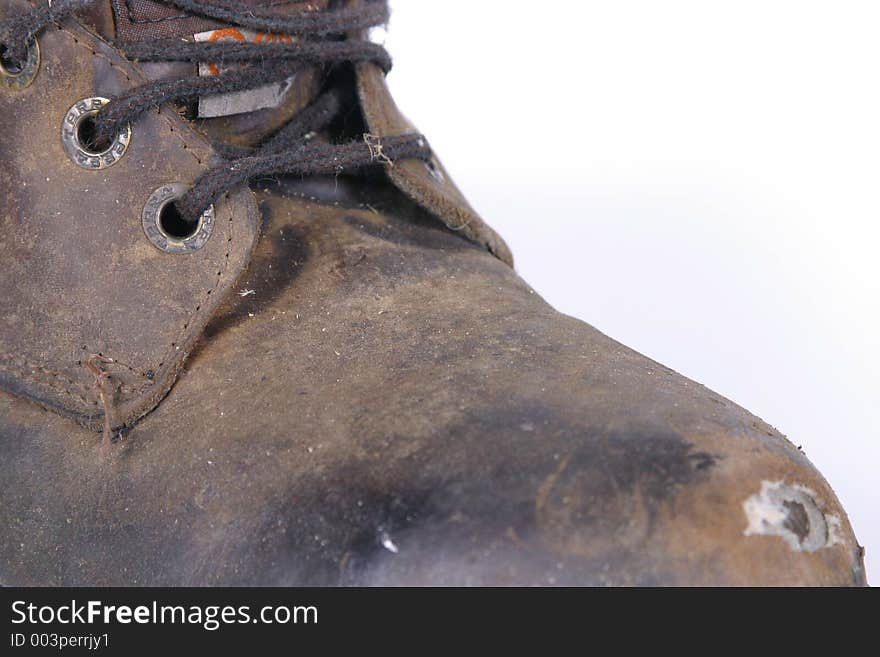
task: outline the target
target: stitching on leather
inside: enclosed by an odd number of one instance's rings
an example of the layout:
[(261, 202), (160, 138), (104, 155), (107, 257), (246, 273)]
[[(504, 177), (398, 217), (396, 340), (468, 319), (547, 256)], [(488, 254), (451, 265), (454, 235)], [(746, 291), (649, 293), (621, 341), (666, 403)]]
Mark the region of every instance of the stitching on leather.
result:
[[(0, 369), (22, 377), (34, 383), (43, 385), (54, 391), (66, 394), (86, 406), (92, 405), (84, 395), (72, 391), (71, 387), (85, 392), (85, 386), (79, 382), (73, 381), (65, 375), (41, 366), (26, 362), (24, 358), (20, 358), (19, 364), (15, 366), (6, 365), (0, 362)], [(53, 380), (40, 380), (36, 375), (37, 370), (54, 379), (61, 379), (67, 383), (68, 388), (58, 384)], [(12, 361), (16, 358), (9, 354), (2, 354), (0, 357)], [(30, 368), (26, 371), (23, 367)]]
[[(16, 357), (11, 354), (2, 354), (0, 357), (8, 362), (15, 363), (21, 368), (26, 368), (30, 370), (38, 370), (54, 377), (64, 380), (67, 384), (72, 385), (84, 390), (84, 386), (79, 382), (74, 381), (65, 375), (61, 373), (33, 363), (29, 363), (24, 356), (20, 356)], [(7, 367), (1, 364), (0, 367)]]
[[(103, 59), (112, 68), (116, 70), (133, 86), (141, 82), (133, 80), (124, 69), (116, 64), (105, 55), (97, 51), (87, 44), (83, 42), (75, 35), (67, 29), (60, 25), (57, 26), (59, 31), (64, 33), (76, 44), (86, 49), (95, 57)], [(157, 115), (161, 117), (166, 124), (170, 131), (180, 142), (184, 150), (195, 159), (198, 164), (203, 165), (204, 163), (188, 146), (187, 141), (175, 131), (174, 126), (170, 119), (161, 113), (161, 108), (157, 108), (155, 111)]]
[[(56, 391), (64, 393), (81, 400), (88, 405), (90, 401), (81, 395), (72, 393), (70, 389), (71, 386), (87, 394), (90, 389), (82, 382), (73, 380), (63, 373), (27, 361), (25, 356), (14, 356), (10, 354), (0, 354), (0, 358), (5, 360), (13, 365), (5, 365), (0, 362), (0, 369), (20, 376), (34, 383), (45, 385)], [(59, 379), (66, 383), (68, 387), (60, 386), (53, 381), (42, 380), (35, 375), (36, 371), (54, 379)], [(137, 389), (120, 381), (120, 390), (138, 393)], [(133, 368), (120, 364), (125, 367), (136, 373)]]
[[(61, 386), (53, 380), (41, 380), (36, 376), (37, 371), (43, 372), (54, 379), (59, 378), (83, 392), (89, 390), (83, 383), (75, 381), (63, 374), (38, 365), (30, 365), (20, 356), (20, 363), (16, 366), (0, 364), (0, 370), (9, 372), (35, 384), (45, 386), (54, 391), (65, 394), (78, 401), (88, 408), (98, 404), (97, 400), (91, 400), (67, 387)], [(178, 343), (202, 307), (219, 287), (228, 268), (234, 237), (232, 226), (235, 214), (234, 203), (230, 203), (227, 236), (227, 246), (222, 268), (218, 273), (214, 285), (190, 315), (174, 342), (167, 349), (161, 363), (154, 369), (158, 372), (176, 349)], [(131, 85), (135, 84), (125, 70), (115, 64), (106, 56), (92, 48), (63, 26), (58, 25), (58, 30), (68, 36), (75, 43), (90, 51), (93, 56), (102, 58), (113, 68), (120, 72)], [(202, 160), (188, 148), (185, 140), (174, 128), (172, 122), (157, 109), (156, 113), (162, 118), (187, 152), (202, 166)], [(120, 382), (120, 391), (130, 391), (129, 399), (138, 396), (153, 385), (154, 381), (150, 380), (136, 388)], [(0, 357), (12, 363), (15, 357), (10, 354), (0, 354)], [(118, 361), (114, 358), (114, 362), (128, 369), (134, 373), (139, 374), (135, 369)]]
[[(175, 350), (180, 339), (180, 335), (184, 334), (200, 310), (201, 306), (214, 291), (219, 287), (222, 275), (228, 268), (229, 258), (231, 252), (232, 232), (230, 227), (227, 242), (228, 247), (225, 255), (223, 269), (218, 274), (217, 280), (205, 299), (197, 305), (195, 310), (191, 313), (176, 340), (166, 349), (166, 353), (155, 370), (159, 371), (167, 361), (170, 354)], [(59, 29), (66, 34), (77, 44), (89, 50), (94, 56), (102, 58), (113, 68), (119, 71), (131, 85), (135, 84), (126, 71), (112, 62), (109, 58), (82, 42), (70, 31), (59, 25)], [(173, 122), (161, 113), (161, 108), (157, 108), (156, 112), (166, 123), (170, 132), (176, 136), (184, 149), (196, 160), (198, 164), (203, 165), (203, 161), (189, 149), (185, 140), (174, 128)], [(130, 396), (137, 396), (155, 383), (151, 380), (137, 388), (129, 388), (134, 393)], [(230, 215), (229, 224), (233, 221), (234, 214), (230, 208)], [(118, 361), (111, 356), (113, 360)]]
[[(113, 360), (113, 365), (123, 368), (140, 377), (149, 379), (150, 377), (147, 373), (139, 370), (127, 364), (116, 359), (110, 359)], [(101, 352), (96, 352), (92, 349), (90, 349), (84, 345), (80, 348), (83, 352), (90, 355), (96, 353), (98, 356), (110, 358)], [(81, 361), (77, 363), (81, 365)]]
[[(227, 193), (223, 198), (228, 201), (229, 218), (227, 222), (227, 238), (226, 242), (227, 246), (222, 269), (217, 273), (216, 280), (212, 288), (208, 290), (202, 301), (197, 305), (195, 309), (181, 329), (175, 342), (172, 342), (163, 359), (156, 368), (158, 372), (165, 364), (169, 357), (177, 348), (181, 338), (185, 334), (193, 320), (197, 315), (201, 308), (219, 288), (224, 276), (228, 270), (230, 257), (234, 240), (233, 225), (235, 214), (235, 202)], [(137, 394), (150, 387), (151, 384), (146, 384), (137, 390)]]

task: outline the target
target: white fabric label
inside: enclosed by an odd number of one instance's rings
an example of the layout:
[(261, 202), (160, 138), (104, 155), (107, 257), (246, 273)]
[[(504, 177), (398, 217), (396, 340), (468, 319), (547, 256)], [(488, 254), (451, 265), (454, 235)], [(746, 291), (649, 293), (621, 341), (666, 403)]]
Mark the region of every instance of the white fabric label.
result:
[[(283, 101), (292, 84), (294, 76), (283, 81), (244, 91), (203, 97), (199, 101), (198, 113), (200, 118), (213, 118), (245, 113), (263, 109), (278, 107)], [(262, 44), (269, 43), (291, 43), (295, 39), (289, 36), (256, 32), (241, 28), (226, 28), (194, 34), (196, 42), (226, 42), (233, 41)], [(200, 76), (215, 76), (232, 69), (234, 65), (218, 65), (201, 63), (198, 71)]]

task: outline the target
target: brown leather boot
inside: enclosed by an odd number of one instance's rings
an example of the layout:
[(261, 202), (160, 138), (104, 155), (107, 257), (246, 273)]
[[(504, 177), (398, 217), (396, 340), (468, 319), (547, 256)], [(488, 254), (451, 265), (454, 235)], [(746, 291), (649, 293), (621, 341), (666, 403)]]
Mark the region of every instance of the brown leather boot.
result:
[(384, 84), (387, 55), (361, 35), (386, 19), (386, 3), (112, 0), (0, 0), (1, 221), (0, 268), (0, 583), (24, 585), (461, 585), (864, 585), (861, 549), (832, 490), (801, 452), (771, 427), (732, 403), (550, 308), (514, 272), (506, 245), (470, 208), (421, 138), (398, 112)]

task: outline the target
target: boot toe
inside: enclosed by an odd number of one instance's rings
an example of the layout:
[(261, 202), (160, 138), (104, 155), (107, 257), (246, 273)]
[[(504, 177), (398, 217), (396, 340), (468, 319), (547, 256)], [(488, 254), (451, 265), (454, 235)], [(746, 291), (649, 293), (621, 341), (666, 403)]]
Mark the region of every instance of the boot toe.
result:
[(775, 430), (729, 401), (547, 306), (507, 266), (444, 232), (364, 210), (341, 218), (333, 207), (269, 196), (262, 204), (268, 223), (246, 282), (260, 293), (233, 297), (212, 323), (168, 397), (117, 444), (109, 460), (98, 459), (96, 435), (22, 400), (0, 393), (4, 533), (0, 533), (0, 580), (7, 583), (198, 585), (855, 585), (865, 583), (860, 547), (832, 490), (801, 452)]
[[(737, 586), (856, 586), (866, 584), (860, 549), (843, 526), (845, 521), (836, 502), (803, 484), (789, 483), (809, 479), (789, 469), (790, 477), (762, 479), (750, 472), (741, 480), (733, 473), (702, 474), (696, 468), (707, 461), (688, 457), (676, 464), (685, 480), (667, 479), (669, 473), (643, 472), (630, 482), (601, 472), (576, 458), (564, 457), (541, 483), (534, 480), (530, 496), (491, 482), (476, 482), (469, 486), (452, 486), (435, 494), (436, 508), (413, 516), (398, 531), (377, 527), (376, 540), (363, 561), (351, 560), (350, 583), (373, 585), (532, 586), (676, 585)], [(479, 502), (491, 495), (493, 502)]]
[[(792, 585), (852, 586), (865, 584), (861, 550), (832, 491), (805, 457), (780, 436), (761, 430), (689, 438), (666, 431), (603, 431), (544, 420), (544, 433), (519, 414), (501, 430), (504, 442), (457, 430), (446, 454), (455, 455), (424, 466), (422, 485), (400, 487), (390, 497), (398, 513), (380, 513), (373, 541), (346, 562), (348, 583), (375, 585), (538, 585), (705, 585), (709, 586)], [(486, 448), (493, 444), (505, 444), (504, 454)], [(431, 477), (431, 472), (445, 473), (444, 479)]]

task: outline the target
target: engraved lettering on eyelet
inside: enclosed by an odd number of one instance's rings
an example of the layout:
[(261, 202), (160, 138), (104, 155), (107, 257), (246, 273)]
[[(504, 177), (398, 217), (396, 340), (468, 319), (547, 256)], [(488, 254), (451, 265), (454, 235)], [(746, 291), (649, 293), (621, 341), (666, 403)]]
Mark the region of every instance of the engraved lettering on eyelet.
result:
[(212, 234), (215, 218), (215, 214), (213, 204), (204, 212), (190, 235), (184, 237), (171, 235), (162, 225), (163, 211), (170, 203), (184, 195), (190, 189), (187, 185), (179, 183), (171, 183), (156, 189), (149, 198), (142, 213), (142, 223), (144, 231), (149, 240), (158, 248), (164, 252), (171, 254), (186, 254), (196, 252), (206, 244)]
[(97, 170), (105, 169), (117, 163), (125, 153), (130, 143), (131, 137), (131, 127), (127, 126), (117, 134), (107, 149), (101, 152), (93, 152), (87, 149), (81, 142), (79, 134), (81, 124), (85, 119), (95, 116), (102, 107), (109, 103), (109, 99), (98, 97), (91, 97), (79, 101), (69, 109), (63, 121), (61, 131), (61, 137), (64, 148), (71, 160), (79, 166), (86, 169)]
[(0, 88), (2, 88), (14, 91), (19, 91), (29, 87), (36, 77), (40, 67), (41, 56), (39, 46), (35, 39), (28, 44), (27, 53), (27, 57), (20, 67), (14, 70), (7, 69), (0, 59)]

